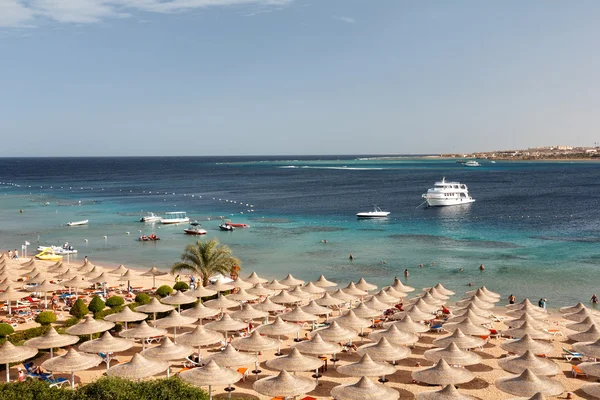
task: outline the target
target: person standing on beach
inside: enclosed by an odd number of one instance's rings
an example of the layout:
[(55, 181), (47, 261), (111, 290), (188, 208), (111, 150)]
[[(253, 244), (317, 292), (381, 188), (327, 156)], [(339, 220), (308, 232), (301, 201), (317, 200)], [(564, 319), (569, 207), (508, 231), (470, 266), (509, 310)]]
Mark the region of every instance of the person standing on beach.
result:
[(16, 250), (15, 248), (13, 255), (14, 256), (11, 258), (16, 259), (18, 260), (19, 259), (18, 254), (17, 248)]
[(10, 250), (8, 250), (8, 258), (11, 259), (12, 259), (12, 251)]
[(88, 259), (87, 255), (85, 256), (83, 261), (84, 265), (87, 265), (88, 263)]
[(515, 304), (516, 300), (516, 298), (512, 293), (508, 298), (509, 304)]

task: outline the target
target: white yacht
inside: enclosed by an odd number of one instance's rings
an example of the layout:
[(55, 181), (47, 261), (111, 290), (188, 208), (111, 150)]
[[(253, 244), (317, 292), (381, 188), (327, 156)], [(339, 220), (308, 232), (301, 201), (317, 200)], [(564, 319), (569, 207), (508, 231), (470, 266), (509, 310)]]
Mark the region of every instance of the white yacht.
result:
[(359, 218), (384, 218), (386, 217), (391, 213), (386, 211), (382, 211), (378, 206), (374, 206), (374, 210), (373, 211), (365, 212), (360, 212), (355, 215)]
[(429, 207), (445, 206), (458, 205), (471, 203), (475, 201), (471, 196), (469, 196), (467, 185), (456, 182), (447, 182), (444, 177), (441, 181), (435, 183), (433, 188), (428, 189), (427, 193), (423, 194), (422, 198), (426, 200)]
[(148, 212), (147, 215), (140, 218), (140, 222), (156, 222), (161, 220), (161, 217), (151, 212)]
[(478, 162), (474, 160), (471, 160), (464, 163), (464, 166), (469, 167), (478, 167), (482, 165)]
[(159, 220), (163, 224), (171, 224), (186, 223), (190, 221), (189, 217), (187, 217), (186, 212), (166, 212), (164, 217)]

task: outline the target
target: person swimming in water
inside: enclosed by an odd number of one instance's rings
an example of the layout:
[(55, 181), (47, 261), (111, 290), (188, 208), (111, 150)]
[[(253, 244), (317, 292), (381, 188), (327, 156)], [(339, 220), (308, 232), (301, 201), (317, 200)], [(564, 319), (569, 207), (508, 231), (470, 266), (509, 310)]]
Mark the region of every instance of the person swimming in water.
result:
[(409, 272), (408, 269), (405, 269), (404, 272), (404, 276), (407, 277), (409, 276)]
[(353, 261), (352, 260), (354, 259), (354, 255), (353, 257), (352, 253), (351, 252), (349, 256), (349, 260)]
[(484, 271), (485, 269), (484, 265), (482, 263), (479, 267), (480, 272), (481, 271)]

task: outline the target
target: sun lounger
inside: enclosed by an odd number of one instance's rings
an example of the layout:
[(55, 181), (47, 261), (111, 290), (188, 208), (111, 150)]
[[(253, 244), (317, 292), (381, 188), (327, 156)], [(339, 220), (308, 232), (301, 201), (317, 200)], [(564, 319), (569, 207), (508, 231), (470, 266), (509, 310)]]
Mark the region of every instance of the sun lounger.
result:
[(103, 352), (97, 354), (102, 358), (103, 363), (104, 362), (109, 366), (111, 361), (113, 360), (113, 353), (101, 353)]
[(587, 374), (582, 371), (581, 370), (578, 366), (573, 365), (571, 371), (574, 378), (581, 376), (587, 377)]
[(244, 381), (245, 383), (245, 381), (248, 376), (248, 372), (249, 374), (248, 368), (238, 368), (237, 371), (238, 373), (242, 374), (242, 381)]
[(501, 316), (497, 316), (493, 314), (492, 314), (488, 317), (494, 322), (501, 322), (505, 320), (505, 317)]
[(435, 324), (430, 327), (430, 332), (434, 332), (432, 331), (438, 332), (438, 333), (442, 331), (443, 327), (443, 325), (441, 324)]
[(144, 339), (147, 345), (154, 343), (160, 343), (163, 337), (164, 336), (154, 336), (156, 337), (152, 337)]
[(33, 362), (29, 362), (23, 364), (29, 378), (36, 379), (42, 379), (46, 378), (51, 377), (51, 374), (47, 373), (40, 374), (33, 371), (33, 366), (34, 368)]
[(502, 336), (501, 332), (495, 329), (489, 329), (490, 333), (490, 337), (492, 338), (496, 338), (496, 339), (501, 337)]
[(61, 387), (65, 384), (69, 384), (70, 386), (70, 382), (68, 379), (64, 378), (54, 378), (46, 376), (45, 376), (41, 378), (45, 382), (49, 383), (51, 388), (54, 387), (63, 388)]
[(580, 353), (571, 351), (567, 349), (564, 347), (562, 347), (563, 353), (564, 351), (563, 356), (567, 361), (578, 360), (582, 361), (584, 356)]
[(564, 335), (560, 329), (546, 329), (546, 331), (554, 336), (559, 336), (557, 335), (563, 336), (565, 336)]

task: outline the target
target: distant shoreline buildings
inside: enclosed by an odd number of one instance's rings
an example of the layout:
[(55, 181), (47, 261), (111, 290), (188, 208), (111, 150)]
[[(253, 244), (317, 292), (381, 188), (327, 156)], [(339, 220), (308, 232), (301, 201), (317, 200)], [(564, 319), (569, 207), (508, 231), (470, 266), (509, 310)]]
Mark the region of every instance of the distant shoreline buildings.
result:
[(592, 147), (577, 147), (565, 145), (560, 145), (556, 146), (547, 146), (537, 147), (519, 150), (502, 150), (486, 152), (440, 154), (441, 158), (468, 158), (491, 159), (514, 160), (574, 159), (595, 159), (600, 160), (600, 146)]

